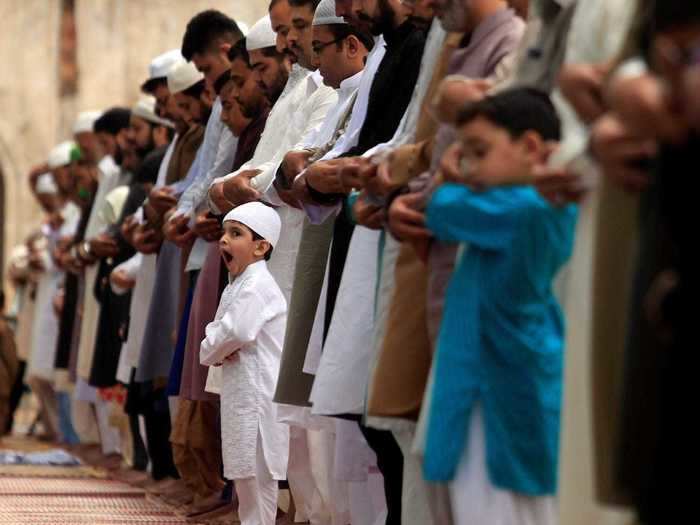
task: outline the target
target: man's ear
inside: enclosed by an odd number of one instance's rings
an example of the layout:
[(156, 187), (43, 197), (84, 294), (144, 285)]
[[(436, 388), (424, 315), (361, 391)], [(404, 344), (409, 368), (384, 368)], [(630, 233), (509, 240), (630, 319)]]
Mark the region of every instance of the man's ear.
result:
[(224, 55), (228, 56), (228, 53), (232, 46), (232, 44), (228, 42), (221, 41), (219, 44), (219, 51), (223, 53)]
[(357, 37), (353, 35), (351, 35), (346, 38), (345, 42), (347, 47), (347, 53), (350, 58), (354, 58), (360, 54), (363, 46)]

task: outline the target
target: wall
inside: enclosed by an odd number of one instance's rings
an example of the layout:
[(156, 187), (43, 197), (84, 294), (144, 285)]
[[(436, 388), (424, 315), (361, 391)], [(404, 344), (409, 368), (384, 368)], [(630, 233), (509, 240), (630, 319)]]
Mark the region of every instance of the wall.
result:
[[(4, 175), (6, 200), (5, 213), (0, 219), (5, 238), (5, 253), (24, 239), (27, 234), (38, 225), (40, 214), (28, 191), (25, 177), (32, 166), (42, 162), (53, 145), (69, 137), (71, 125), (77, 112), (88, 109), (102, 109), (115, 105), (133, 103), (138, 96), (138, 87), (144, 79), (151, 58), (169, 49), (179, 47), (187, 21), (196, 13), (207, 8), (216, 8), (249, 25), (266, 13), (268, 0), (76, 0), (69, 2), (58, 0), (0, 0), (0, 19), (2, 23), (0, 34), (0, 63), (4, 67), (0, 77), (0, 170)], [(66, 3), (73, 3), (77, 37), (77, 91), (61, 99), (59, 86), (60, 18)]]

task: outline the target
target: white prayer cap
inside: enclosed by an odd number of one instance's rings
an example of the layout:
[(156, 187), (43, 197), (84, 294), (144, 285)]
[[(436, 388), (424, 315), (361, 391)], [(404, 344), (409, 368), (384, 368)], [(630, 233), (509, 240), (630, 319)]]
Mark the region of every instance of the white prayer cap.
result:
[(276, 46), (276, 34), (272, 27), (271, 21), (269, 15), (266, 16), (257, 21), (251, 28), (246, 37), (246, 47), (247, 51), (250, 51), (267, 48)]
[(312, 25), (314, 26), (338, 24), (347, 24), (344, 18), (336, 16), (335, 0), (321, 0), (316, 9)]
[(99, 111), (86, 111), (79, 113), (73, 127), (73, 134), (75, 135), (80, 133), (89, 132), (93, 132), (93, 128), (95, 121), (99, 119), (102, 116), (103, 112)]
[(174, 66), (168, 73), (167, 78), (167, 82), (168, 88), (171, 94), (179, 93), (191, 87), (204, 79), (204, 75), (198, 71), (195, 65), (191, 62), (182, 61)]
[(181, 53), (180, 49), (173, 49), (162, 54), (154, 58), (149, 65), (149, 80), (160, 78), (165, 78), (172, 67), (179, 62), (184, 61), (184, 59)]
[(171, 68), (176, 64), (184, 60), (179, 49), (173, 49), (155, 57), (149, 65), (149, 75), (147, 80), (142, 84), (141, 89), (143, 92), (150, 93), (155, 88), (156, 80), (165, 79)]
[(155, 97), (149, 95), (141, 97), (131, 110), (133, 116), (137, 116), (152, 123), (152, 124), (170, 127), (174, 127), (174, 125), (169, 121), (158, 116), (155, 111), (156, 101)]
[(65, 166), (70, 164), (72, 153), (77, 147), (73, 141), (66, 141), (54, 147), (49, 154), (47, 162), (50, 169), (53, 169)]
[(36, 182), (35, 189), (36, 194), (54, 195), (58, 193), (58, 188), (53, 177), (51, 173), (44, 173), (38, 177)]
[(241, 32), (244, 36), (247, 36), (250, 30), (248, 26), (248, 25), (243, 22), (237, 22), (238, 27)]
[(274, 249), (279, 239), (281, 227), (281, 220), (277, 212), (271, 207), (259, 202), (249, 202), (235, 208), (225, 216), (224, 222), (231, 221), (235, 221), (242, 223), (271, 244)]

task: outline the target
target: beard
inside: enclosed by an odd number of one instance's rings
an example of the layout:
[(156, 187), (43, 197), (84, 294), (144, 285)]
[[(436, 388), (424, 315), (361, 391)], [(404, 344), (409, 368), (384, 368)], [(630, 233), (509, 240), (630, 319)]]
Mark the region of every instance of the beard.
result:
[(149, 142), (146, 146), (140, 147), (136, 145), (134, 149), (139, 158), (142, 160), (152, 151), (155, 149), (155, 144), (152, 133), (151, 133), (149, 137)]
[(276, 77), (272, 85), (268, 87), (266, 85), (265, 94), (271, 106), (275, 106), (274, 105), (284, 89), (288, 79), (288, 75), (284, 69), (280, 68)]
[(378, 0), (377, 4), (379, 12), (377, 17), (372, 17), (361, 12), (357, 14), (359, 21), (367, 25), (372, 35), (377, 36), (391, 30), (394, 26), (394, 22), (395, 14), (388, 1), (389, 0)]
[(208, 122), (211, 115), (212, 110), (210, 106), (208, 106), (202, 105), (201, 116), (202, 123), (201, 121), (197, 123), (205, 127)]
[(253, 120), (257, 118), (261, 114), (263, 106), (263, 101), (260, 97), (257, 100), (244, 102), (239, 99), (237, 101), (239, 105), (241, 113), (245, 118)]
[(122, 150), (117, 144), (113, 158), (114, 162), (119, 166), (121, 166), (123, 162), (124, 158), (124, 155)]
[(410, 16), (408, 21), (419, 30), (424, 30), (422, 31), (428, 30), (432, 21), (431, 20), (427, 20), (423, 18), (414, 16)]
[(449, 0), (444, 12), (439, 16), (440, 22), (444, 30), (450, 32), (464, 32), (468, 31), (468, 12), (466, 7), (463, 2), (456, 0)]

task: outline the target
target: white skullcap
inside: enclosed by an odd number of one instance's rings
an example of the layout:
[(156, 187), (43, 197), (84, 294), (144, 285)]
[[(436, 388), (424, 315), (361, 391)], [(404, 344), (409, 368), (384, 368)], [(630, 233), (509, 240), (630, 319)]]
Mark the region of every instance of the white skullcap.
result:
[(54, 147), (49, 154), (47, 162), (50, 169), (54, 169), (71, 164), (71, 155), (73, 150), (77, 148), (76, 144), (72, 141), (66, 141)]
[(175, 126), (169, 121), (158, 116), (155, 111), (156, 101), (155, 97), (148, 95), (146, 96), (142, 96), (136, 104), (131, 108), (132, 115), (137, 116), (152, 123), (152, 124), (173, 127)]
[(102, 116), (103, 112), (99, 111), (85, 111), (80, 113), (79, 113), (73, 127), (73, 134), (75, 135), (81, 133), (89, 132), (93, 132), (94, 122)]
[(236, 221), (248, 227), (254, 232), (270, 243), (274, 249), (279, 239), (281, 227), (281, 220), (277, 212), (272, 208), (260, 202), (250, 202), (235, 208), (225, 216), (224, 222), (231, 221)]
[(174, 66), (168, 73), (167, 80), (168, 89), (172, 95), (173, 94), (181, 92), (191, 87), (196, 84), (204, 78), (203, 74), (197, 70), (196, 66), (191, 62), (182, 61)]
[(244, 36), (247, 36), (250, 30), (248, 26), (248, 25), (243, 22), (237, 22), (238, 27), (241, 32)]
[(58, 188), (51, 173), (44, 173), (38, 177), (36, 183), (35, 187), (35, 191), (37, 194), (54, 195), (58, 193)]
[(272, 27), (271, 21), (269, 15), (267, 15), (256, 22), (249, 31), (246, 37), (246, 47), (247, 51), (250, 51), (267, 48), (276, 46), (276, 34)]
[(347, 24), (344, 18), (336, 16), (335, 0), (321, 0), (316, 9), (312, 25), (314, 26), (338, 24)]
[(172, 67), (176, 64), (184, 60), (182, 55), (180, 49), (173, 49), (154, 58), (149, 65), (149, 81), (158, 78), (165, 78)]

